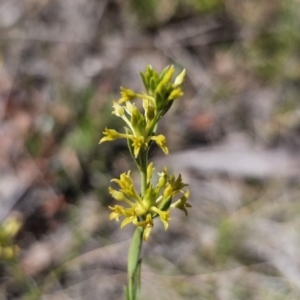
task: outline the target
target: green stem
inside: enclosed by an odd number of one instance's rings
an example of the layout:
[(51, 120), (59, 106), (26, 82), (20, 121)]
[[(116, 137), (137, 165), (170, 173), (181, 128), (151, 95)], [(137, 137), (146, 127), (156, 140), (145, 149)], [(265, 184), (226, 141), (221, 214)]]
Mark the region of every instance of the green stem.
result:
[(140, 279), (141, 261), (140, 254), (143, 240), (143, 236), (144, 228), (140, 226), (137, 226), (129, 249), (128, 260), (128, 287), (126, 291), (126, 300), (136, 300), (140, 285)]
[[(140, 286), (140, 281), (141, 267), (142, 261), (140, 255), (142, 246), (143, 238), (144, 228), (138, 225), (133, 236), (129, 250), (128, 259), (128, 286), (126, 292), (126, 300), (136, 300)], [(143, 198), (146, 192), (147, 184), (147, 174), (148, 154), (148, 150), (140, 152), (139, 167), (141, 178), (141, 198)]]
[(140, 167), (141, 185), (141, 197), (143, 198), (146, 192), (147, 186), (147, 174), (148, 156), (148, 148), (147, 150), (143, 150), (141, 154), (140, 163)]
[(141, 196), (143, 199), (144, 194), (145, 195), (147, 183), (147, 171), (140, 170), (142, 171), (140, 171), (141, 179)]

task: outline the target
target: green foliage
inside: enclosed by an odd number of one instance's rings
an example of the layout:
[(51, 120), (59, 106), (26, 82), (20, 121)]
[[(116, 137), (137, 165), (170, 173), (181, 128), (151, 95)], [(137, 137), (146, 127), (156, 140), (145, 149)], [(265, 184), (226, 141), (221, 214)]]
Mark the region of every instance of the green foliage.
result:
[(218, 10), (223, 8), (223, 2), (220, 0), (163, 0), (146, 0), (142, 1), (136, 0), (131, 0), (131, 7), (138, 20), (139, 24), (143, 27), (155, 27), (177, 16), (182, 17), (182, 15), (191, 13), (196, 14), (202, 15), (206, 13), (210, 13)]
[(196, 10), (197, 12), (204, 13), (216, 11), (223, 7), (223, 1), (219, 0), (186, 0), (188, 1), (181, 0), (181, 5), (185, 6), (189, 6), (192, 9)]
[(28, 151), (31, 156), (35, 157), (39, 156), (44, 149), (44, 141), (43, 137), (40, 133), (36, 132), (34, 132), (27, 138), (26, 143), (26, 147)]
[(95, 123), (98, 123), (94, 120), (93, 120), (85, 118), (86, 119), (81, 120), (78, 124), (70, 133), (66, 138), (65, 142), (64, 143), (65, 145), (70, 147), (76, 151), (77, 152), (82, 153), (86, 153), (90, 152), (90, 150), (94, 148), (95, 141), (98, 137), (98, 133), (97, 128)]
[(249, 44), (248, 53), (249, 62), (255, 73), (257, 75), (264, 79), (271, 80), (275, 79), (280, 80), (286, 79), (297, 80), (300, 78), (300, 73), (299, 69), (300, 65), (299, 55), (298, 55), (300, 48), (300, 37), (298, 33), (300, 29), (300, 20), (299, 16), (300, 10), (300, 5), (292, 0), (281, 1), (277, 12), (273, 17), (272, 22), (268, 25), (259, 30), (262, 30), (253, 41)]

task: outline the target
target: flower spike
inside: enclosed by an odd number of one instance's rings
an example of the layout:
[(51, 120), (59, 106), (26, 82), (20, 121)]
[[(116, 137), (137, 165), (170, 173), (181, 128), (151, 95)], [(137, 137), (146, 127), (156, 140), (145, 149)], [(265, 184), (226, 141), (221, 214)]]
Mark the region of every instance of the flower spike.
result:
[[(140, 171), (143, 175), (142, 189), (140, 193), (136, 190), (130, 171), (121, 174), (119, 178), (112, 179), (118, 186), (118, 190), (109, 186), (109, 192), (114, 199), (121, 204), (108, 208), (111, 210), (110, 219), (115, 219), (117, 222), (122, 216), (121, 228), (129, 224), (143, 228), (143, 239), (147, 240), (154, 225), (154, 219), (158, 217), (164, 226), (165, 230), (168, 229), (170, 217), (170, 208), (177, 208), (183, 211), (187, 215), (187, 209), (192, 206), (187, 202), (189, 195), (189, 191), (185, 189), (187, 184), (183, 182), (180, 173), (177, 177), (170, 175), (165, 167), (158, 175), (157, 180), (153, 180), (155, 169), (153, 163), (147, 163), (147, 154), (153, 140), (160, 147), (165, 154), (169, 153), (165, 136), (161, 134), (156, 134), (156, 130), (158, 123), (162, 117), (171, 107), (174, 101), (183, 95), (182, 86), (184, 82), (186, 74), (185, 68), (173, 81), (172, 78), (175, 71), (174, 66), (167, 66), (160, 74), (150, 66), (147, 66), (146, 71), (141, 76), (146, 92), (139, 93), (127, 88), (121, 87), (120, 92), (121, 97), (118, 101), (114, 101), (112, 114), (122, 119), (126, 126), (124, 134), (112, 129), (105, 128), (100, 143), (112, 141), (122, 138), (127, 139), (129, 150)], [(141, 105), (137, 105), (132, 101), (136, 99), (142, 101)], [(179, 199), (175, 196), (179, 195)]]

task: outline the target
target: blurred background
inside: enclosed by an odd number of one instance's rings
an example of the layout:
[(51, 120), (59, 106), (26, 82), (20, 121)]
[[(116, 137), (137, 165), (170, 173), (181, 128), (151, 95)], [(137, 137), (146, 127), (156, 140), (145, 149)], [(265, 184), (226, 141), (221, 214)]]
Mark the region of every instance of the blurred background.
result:
[(173, 212), (169, 230), (165, 232), (158, 221), (143, 249), (143, 259), (141, 299), (210, 299), (227, 300), (244, 299), (285, 300), (300, 299), (300, 186), (300, 100), (300, 2), (296, 0), (163, 0), (1, 0), (0, 5), (0, 175), (0, 299), (122, 299), (122, 290), (126, 282), (126, 259), (133, 226), (127, 226), (121, 231), (118, 223), (108, 220), (108, 206), (114, 203), (107, 191), (111, 178), (134, 167), (122, 140), (98, 145), (104, 126), (122, 129), (123, 125), (111, 113), (112, 100), (118, 99), (120, 85), (141, 91), (142, 85), (138, 73), (150, 64), (160, 72), (167, 64), (175, 64), (176, 74), (186, 67), (185, 97), (177, 101), (160, 125), (159, 131), (167, 136), (170, 155), (166, 157), (159, 149), (153, 148), (150, 154), (159, 171), (166, 165), (190, 184), (192, 208), (187, 218), (180, 212)]

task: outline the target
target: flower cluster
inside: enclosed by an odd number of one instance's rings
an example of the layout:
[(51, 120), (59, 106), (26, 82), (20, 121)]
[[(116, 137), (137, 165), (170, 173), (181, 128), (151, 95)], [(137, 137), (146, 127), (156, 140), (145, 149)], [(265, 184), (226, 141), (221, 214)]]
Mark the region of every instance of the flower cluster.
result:
[[(154, 170), (153, 163), (150, 163), (147, 168), (147, 183), (146, 190), (143, 199), (139, 194), (134, 187), (133, 181), (130, 175), (130, 170), (126, 173), (121, 174), (120, 179), (112, 179), (120, 186), (119, 190), (116, 190), (110, 187), (109, 190), (110, 194), (118, 201), (122, 201), (126, 203), (128, 207), (124, 207), (120, 205), (116, 205), (113, 207), (108, 207), (113, 211), (110, 215), (110, 219), (115, 219), (119, 222), (119, 217), (126, 216), (121, 224), (121, 228), (130, 223), (135, 225), (144, 227), (144, 240), (148, 240), (147, 239), (153, 226), (153, 219), (159, 217), (166, 231), (168, 227), (168, 222), (170, 219), (170, 207), (176, 207), (182, 210), (187, 214), (186, 208), (191, 207), (187, 200), (189, 196), (189, 190), (183, 191), (183, 188), (188, 185), (182, 182), (181, 174), (176, 178), (173, 176), (168, 175), (166, 167), (161, 173), (158, 173), (158, 180), (156, 186), (153, 186), (151, 182), (152, 174)], [(181, 197), (173, 203), (172, 202), (173, 197), (181, 193)]]
[[(118, 102), (113, 102), (113, 114), (123, 119), (126, 124), (125, 133), (120, 133), (113, 129), (105, 128), (104, 135), (100, 142), (112, 141), (119, 138), (124, 138), (130, 141), (130, 150), (136, 160), (142, 150), (147, 150), (151, 141), (155, 141), (165, 154), (168, 154), (168, 150), (165, 137), (162, 135), (155, 136), (156, 125), (163, 116), (170, 108), (175, 100), (183, 95), (182, 86), (186, 71), (184, 70), (178, 75), (173, 83), (171, 82), (175, 67), (171, 66), (166, 67), (160, 75), (148, 65), (145, 72), (140, 74), (147, 93), (137, 93), (129, 89), (121, 87), (121, 97)], [(141, 113), (139, 109), (130, 101), (136, 99), (141, 99), (143, 104), (144, 113)]]
[[(137, 93), (129, 89), (121, 87), (121, 97), (118, 101), (113, 103), (113, 114), (118, 117), (122, 118), (126, 125), (124, 134), (113, 129), (105, 128), (103, 133), (104, 137), (100, 140), (100, 143), (121, 138), (127, 139), (130, 152), (138, 167), (142, 175), (142, 190), (139, 194), (135, 188), (129, 171), (126, 173), (121, 174), (120, 178), (111, 180), (119, 186), (118, 190), (109, 187), (109, 191), (113, 198), (126, 204), (126, 206), (117, 205), (109, 207), (112, 211), (110, 215), (110, 219), (116, 219), (118, 222), (120, 217), (125, 217), (121, 224), (121, 228), (130, 223), (144, 228), (143, 235), (144, 240), (147, 239), (153, 226), (153, 219), (159, 217), (163, 224), (166, 231), (170, 218), (170, 209), (175, 207), (182, 210), (187, 214), (187, 208), (191, 207), (187, 200), (189, 196), (189, 190), (182, 190), (188, 185), (182, 182), (181, 174), (177, 177), (168, 174), (165, 167), (162, 173), (158, 173), (158, 179), (157, 184), (153, 186), (152, 181), (152, 177), (154, 169), (153, 163), (148, 164), (147, 159), (149, 147), (153, 141), (160, 147), (165, 154), (168, 154), (168, 149), (166, 143), (166, 138), (162, 134), (156, 135), (157, 124), (170, 108), (175, 100), (183, 95), (182, 86), (187, 71), (183, 70), (172, 83), (174, 71), (174, 66), (168, 66), (159, 74), (149, 65), (144, 73), (140, 73), (146, 92), (142, 93)], [(137, 99), (141, 99), (143, 106), (143, 112), (131, 101)], [(180, 195), (178, 200), (174, 201), (175, 195)]]

